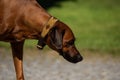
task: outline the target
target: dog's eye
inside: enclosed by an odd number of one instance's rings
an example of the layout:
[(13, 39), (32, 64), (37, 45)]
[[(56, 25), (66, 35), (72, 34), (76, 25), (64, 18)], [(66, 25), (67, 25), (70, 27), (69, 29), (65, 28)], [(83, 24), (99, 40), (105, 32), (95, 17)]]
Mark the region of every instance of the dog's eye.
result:
[(69, 45), (73, 45), (74, 44), (74, 40), (72, 40), (68, 42)]
[(71, 46), (69, 44), (65, 44), (65, 48), (66, 46), (67, 48)]
[(73, 45), (74, 43), (74, 41), (72, 40), (68, 42), (66, 42), (65, 47), (69, 47)]

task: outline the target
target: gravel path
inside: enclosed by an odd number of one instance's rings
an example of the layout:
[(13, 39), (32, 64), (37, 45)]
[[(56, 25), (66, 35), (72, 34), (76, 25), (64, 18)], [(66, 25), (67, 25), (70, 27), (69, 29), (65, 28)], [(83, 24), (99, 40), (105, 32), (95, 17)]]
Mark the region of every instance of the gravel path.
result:
[[(120, 80), (120, 61), (119, 57), (115, 57), (103, 55), (98, 55), (96, 54), (92, 55), (88, 54), (84, 55), (84, 59), (82, 62), (75, 64), (70, 63), (66, 61), (61, 57), (54, 53), (57, 53), (53, 51), (46, 52), (48, 51), (38, 51), (37, 49), (35, 50), (26, 50), (24, 56), (24, 67), (25, 79), (28, 80)], [(10, 50), (7, 51), (3, 49), (0, 49), (0, 80), (15, 80), (15, 75), (14, 68), (12, 60), (12, 56)], [(42, 54), (42, 53), (46, 53), (47, 54)]]

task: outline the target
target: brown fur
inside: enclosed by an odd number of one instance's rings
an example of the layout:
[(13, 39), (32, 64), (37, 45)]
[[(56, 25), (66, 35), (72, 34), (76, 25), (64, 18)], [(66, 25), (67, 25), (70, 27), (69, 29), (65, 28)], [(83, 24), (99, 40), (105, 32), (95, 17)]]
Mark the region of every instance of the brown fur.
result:
[[(43, 9), (36, 1), (37, 0), (0, 0), (0, 41), (3, 41), (10, 42), (12, 49), (13, 58), (15, 67), (17, 80), (24, 80), (23, 69), (23, 47), (25, 39), (35, 39), (41, 41), (41, 39), (43, 40), (44, 45), (46, 44), (51, 48), (55, 50), (67, 60), (74, 63), (81, 61), (82, 59), (81, 55), (79, 53), (75, 47), (74, 42), (75, 38), (71, 30), (67, 25), (60, 21), (57, 21), (54, 26), (54, 28), (50, 30), (46, 36), (42, 39), (41, 37), (41, 33), (43, 29), (44, 25), (46, 25), (46, 23), (52, 16)], [(71, 42), (73, 43), (70, 43)]]

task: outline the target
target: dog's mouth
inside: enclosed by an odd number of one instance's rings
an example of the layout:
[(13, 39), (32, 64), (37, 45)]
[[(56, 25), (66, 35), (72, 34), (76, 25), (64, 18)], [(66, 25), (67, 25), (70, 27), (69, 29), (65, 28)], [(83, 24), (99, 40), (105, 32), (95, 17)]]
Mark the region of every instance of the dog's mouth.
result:
[(62, 52), (58, 53), (62, 56), (63, 56), (63, 58), (72, 63), (77, 63), (83, 60), (83, 57), (79, 54), (76, 55), (72, 57), (69, 55), (67, 54), (69, 53)]

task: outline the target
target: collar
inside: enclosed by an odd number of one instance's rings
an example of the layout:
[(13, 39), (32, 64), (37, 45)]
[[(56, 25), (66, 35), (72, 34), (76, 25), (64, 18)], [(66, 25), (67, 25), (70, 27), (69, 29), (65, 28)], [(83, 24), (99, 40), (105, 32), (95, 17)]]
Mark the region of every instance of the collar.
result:
[(53, 17), (51, 17), (47, 22), (43, 28), (43, 29), (41, 33), (41, 37), (44, 38), (48, 33), (55, 25), (55, 23), (59, 20), (57, 18)]
[(54, 17), (50, 17), (50, 18), (46, 23), (44, 27), (43, 25), (43, 29), (41, 33), (41, 37), (38, 42), (37, 47), (37, 48), (42, 49), (43, 49), (44, 45), (45, 47), (44, 39), (49, 32), (54, 26), (55, 28), (55, 24), (58, 20), (58, 19)]

